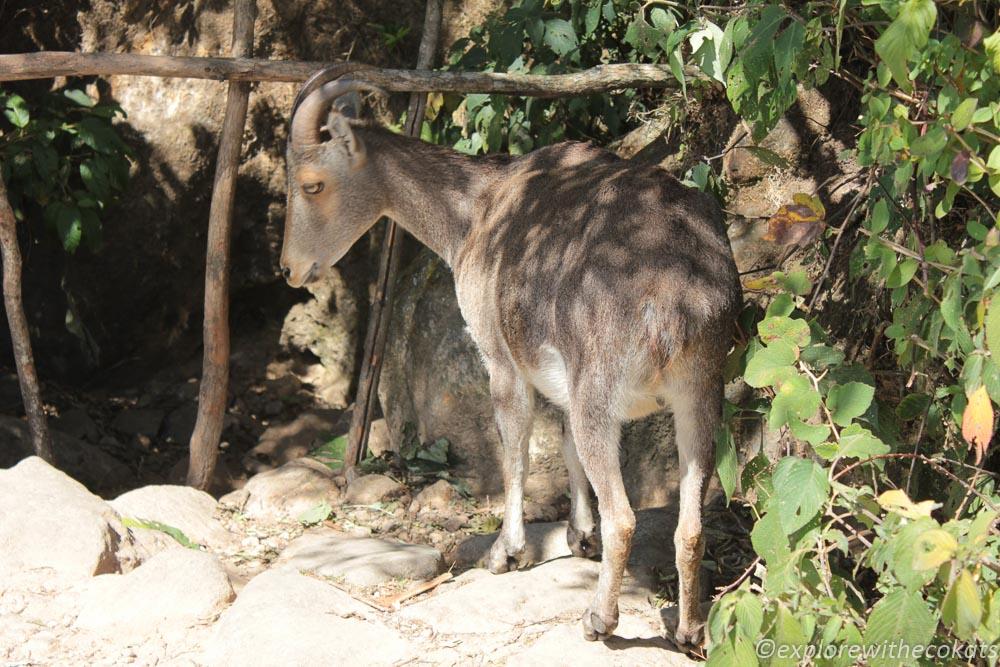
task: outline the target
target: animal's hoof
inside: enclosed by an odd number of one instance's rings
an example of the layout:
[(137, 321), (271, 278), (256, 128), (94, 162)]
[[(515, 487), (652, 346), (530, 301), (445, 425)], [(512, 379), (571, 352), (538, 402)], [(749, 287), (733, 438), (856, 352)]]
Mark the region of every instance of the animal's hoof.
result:
[(491, 550), (487, 565), (490, 572), (494, 574), (500, 574), (519, 569), (526, 564), (524, 559), (525, 551), (524, 546), (512, 549), (507, 546), (502, 537), (498, 537)]
[(576, 530), (571, 524), (567, 528), (567, 542), (573, 556), (583, 558), (593, 558), (601, 554), (601, 542), (599, 533), (594, 532), (586, 533)]
[(618, 624), (618, 617), (616, 613), (613, 617), (605, 617), (594, 611), (588, 609), (585, 613), (582, 620), (584, 633), (584, 638), (588, 641), (593, 641), (597, 640), (604, 641), (608, 640), (612, 635)]
[(703, 651), (705, 636), (705, 625), (703, 621), (699, 621), (683, 627), (679, 624), (674, 628), (668, 628), (670, 635), (668, 638), (680, 652), (691, 654), (699, 654)]

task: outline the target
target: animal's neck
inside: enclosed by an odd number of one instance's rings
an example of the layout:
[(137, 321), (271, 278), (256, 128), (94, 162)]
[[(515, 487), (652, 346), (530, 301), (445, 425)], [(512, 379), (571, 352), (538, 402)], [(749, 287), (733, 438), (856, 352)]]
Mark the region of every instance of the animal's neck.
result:
[(462, 155), (451, 150), (412, 139), (388, 136), (384, 130), (367, 129), (363, 136), (369, 156), (376, 156), (372, 168), (376, 170), (387, 195), (387, 215), (452, 265), (469, 231), (478, 199), (483, 187), (493, 179), (495, 170), (489, 163)]

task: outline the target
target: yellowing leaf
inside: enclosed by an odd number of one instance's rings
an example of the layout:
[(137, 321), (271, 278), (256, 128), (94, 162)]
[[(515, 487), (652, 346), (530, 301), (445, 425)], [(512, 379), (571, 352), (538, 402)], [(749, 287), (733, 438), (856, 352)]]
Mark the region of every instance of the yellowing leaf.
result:
[(825, 211), (817, 198), (801, 193), (793, 197), (796, 203), (783, 205), (768, 221), (768, 231), (760, 238), (781, 245), (798, 245), (803, 248), (816, 240), (825, 227), (824, 217)]
[(778, 289), (780, 285), (776, 276), (772, 274), (759, 278), (746, 281), (743, 284), (746, 289), (754, 291), (761, 291)]
[(994, 417), (993, 407), (985, 386), (982, 385), (968, 397), (968, 403), (963, 414), (962, 434), (964, 439), (971, 445), (976, 447), (975, 456), (975, 461), (977, 465), (981, 462), (993, 435)]
[(968, 571), (963, 569), (957, 576), (945, 598), (942, 605), (942, 622), (951, 629), (961, 639), (968, 640), (972, 638), (982, 618), (982, 608), (974, 578)]
[(930, 517), (933, 510), (938, 508), (942, 505), (929, 500), (914, 503), (903, 490), (895, 489), (882, 493), (877, 500), (880, 506), (889, 511), (911, 519), (918, 519), (922, 517)]
[(954, 557), (958, 547), (958, 542), (952, 534), (942, 529), (931, 529), (920, 535), (915, 544), (915, 552), (912, 568), (919, 571), (938, 568), (942, 564)]

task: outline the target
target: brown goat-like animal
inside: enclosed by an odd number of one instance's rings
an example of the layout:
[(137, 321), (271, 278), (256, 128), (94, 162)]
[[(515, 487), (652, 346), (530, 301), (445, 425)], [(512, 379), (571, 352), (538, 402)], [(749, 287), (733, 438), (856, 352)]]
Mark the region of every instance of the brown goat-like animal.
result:
[[(571, 510), (567, 539), (575, 556), (593, 556), (604, 545), (596, 596), (582, 619), (586, 639), (608, 639), (617, 625), (619, 592), (636, 522), (621, 477), (619, 453), (621, 423), (673, 406), (681, 475), (679, 523), (674, 538), (681, 590), (675, 644), (687, 648), (702, 643), (704, 622), (698, 599), (700, 561), (704, 551), (701, 516), (705, 487), (714, 467), (713, 434), (720, 421), (724, 363), (741, 299), (738, 277), (721, 212), (711, 197), (685, 187), (660, 168), (634, 164), (583, 143), (562, 143), (521, 156), (470, 157), (350, 119), (332, 104), (345, 93), (373, 88), (342, 75), (358, 67), (339, 66), (316, 76), (304, 89), (293, 115), (288, 151), (289, 193), (281, 266), (288, 282), (296, 287), (316, 279), (383, 215), (392, 218), (442, 257), (453, 270), (460, 308), (489, 373), (491, 394), (504, 451), (506, 502), (503, 526), (489, 556), (489, 569), (496, 574), (522, 565), (525, 551), (523, 499), (536, 390), (566, 411), (563, 452), (570, 479)], [(596, 494), (601, 523), (598, 537), (589, 499), (588, 479)]]

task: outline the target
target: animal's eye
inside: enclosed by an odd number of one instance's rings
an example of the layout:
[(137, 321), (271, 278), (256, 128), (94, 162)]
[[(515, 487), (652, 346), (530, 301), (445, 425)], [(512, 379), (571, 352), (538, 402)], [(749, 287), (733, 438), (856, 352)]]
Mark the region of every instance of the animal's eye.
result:
[(311, 183), (306, 183), (302, 184), (302, 189), (306, 194), (313, 195), (320, 193), (323, 190), (324, 186), (323, 182), (315, 182)]

